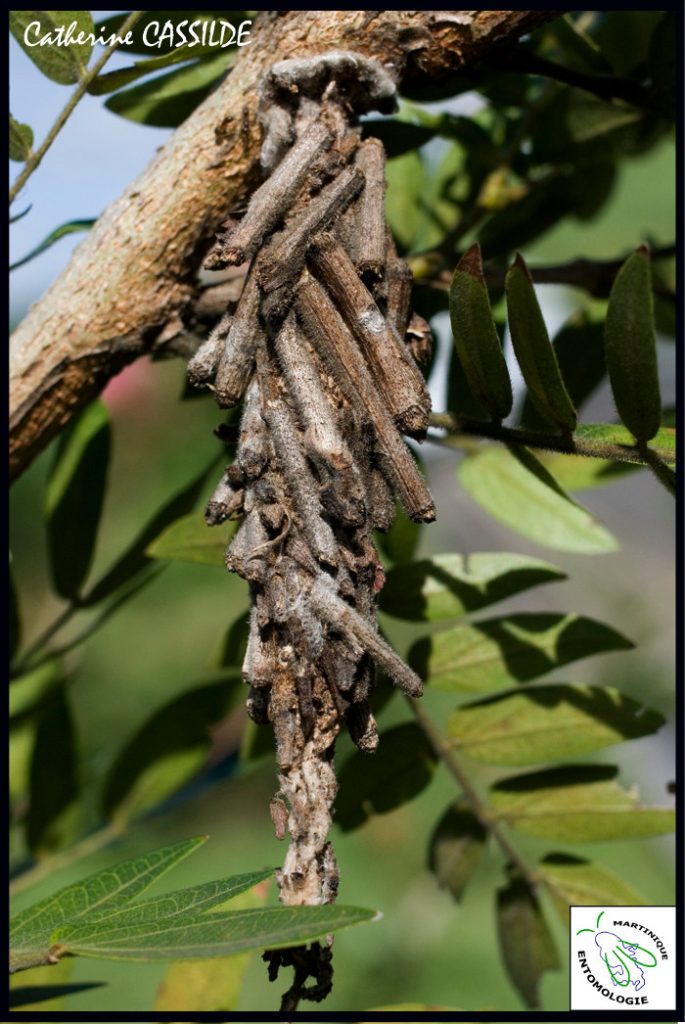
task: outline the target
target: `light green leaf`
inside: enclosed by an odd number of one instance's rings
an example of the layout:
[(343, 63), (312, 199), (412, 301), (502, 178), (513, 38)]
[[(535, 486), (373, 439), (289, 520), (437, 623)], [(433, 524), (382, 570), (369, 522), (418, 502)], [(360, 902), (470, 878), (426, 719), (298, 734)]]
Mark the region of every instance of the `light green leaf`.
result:
[(85, 410), (62, 435), (47, 486), (45, 500), (50, 559), (53, 582), (58, 594), (68, 600), (76, 600), (91, 564), (105, 494), (110, 450), (110, 430), (107, 409), (102, 401), (98, 400), (89, 405)]
[(503, 420), (511, 411), (513, 399), (510, 379), (499, 336), (494, 323), (484, 276), (480, 247), (476, 242), (462, 257), (455, 270), (450, 288), (449, 308), (453, 335), (458, 354), (474, 395), (478, 398), (496, 420)]
[(543, 416), (566, 432), (572, 432), (576, 425), (576, 414), (560, 373), (559, 365), (546, 328), (529, 271), (522, 256), (517, 252), (515, 262), (508, 272), (506, 278), (506, 289), (509, 329), (514, 350), (531, 398)]
[(136, 122), (159, 127), (177, 127), (199, 104), (225, 74), (234, 58), (234, 51), (227, 50), (210, 59), (196, 62), (128, 89), (117, 92), (107, 100), (105, 106), (111, 111)]
[(460, 482), (470, 496), (494, 518), (541, 545), (557, 549), (592, 554), (605, 553), (617, 549), (618, 543), (597, 518), (566, 494), (542, 464), (527, 449), (511, 446), (488, 446), (461, 462), (458, 472)]
[[(88, 36), (94, 32), (93, 21), (89, 11), (22, 11), (9, 11), (10, 31), (29, 58), (48, 78), (60, 84), (74, 84), (80, 80), (87, 68), (93, 45)], [(38, 43), (44, 39), (46, 44)]]
[(568, 492), (573, 492), (593, 489), (616, 481), (629, 474), (642, 468), (638, 463), (618, 462), (607, 459), (556, 453), (537, 454), (543, 465), (562, 488)]
[(536, 872), (550, 895), (557, 911), (565, 924), (569, 918), (569, 905), (608, 905), (627, 906), (642, 905), (646, 902), (637, 891), (602, 866), (565, 854), (550, 854), (541, 861)]
[(216, 55), (216, 48), (212, 47), (193, 46), (185, 45), (177, 48), (166, 54), (156, 56), (146, 60), (135, 62), (132, 66), (101, 74), (89, 85), (88, 92), (93, 95), (106, 95), (114, 92), (151, 73), (179, 63), (201, 60), (209, 55)]
[(548, 563), (531, 557), (499, 552), (468, 555), (445, 554), (392, 568), (380, 596), (380, 609), (400, 619), (432, 621), (456, 617), (492, 604), (543, 583), (564, 579), (565, 573)]
[(616, 277), (610, 295), (605, 324), (605, 357), (614, 398), (620, 417), (639, 443), (649, 441), (659, 430), (661, 414), (661, 403), (658, 373), (652, 287), (649, 251), (646, 246), (641, 246), (626, 261)]
[(657, 731), (665, 723), (662, 715), (623, 695), (615, 689), (574, 684), (553, 684), (528, 688), (518, 693), (488, 699), (459, 708), (449, 717), (447, 733), (454, 746), (474, 759), (500, 765), (524, 765), (573, 757), (630, 739), (645, 736)]
[(145, 553), (152, 558), (186, 561), (224, 567), (224, 557), (229, 540), (236, 528), (236, 523), (228, 522), (218, 527), (209, 527), (206, 522), (202, 513), (191, 513), (170, 524), (146, 549)]
[(52, 932), (68, 921), (83, 917), (89, 913), (100, 913), (136, 898), (177, 863), (194, 851), (207, 840), (205, 835), (158, 849), (140, 857), (130, 859), (95, 873), (59, 891), (16, 915), (10, 922), (10, 941), (13, 952), (28, 951), (48, 947)]
[(70, 953), (88, 956), (130, 960), (179, 960), (228, 955), (254, 949), (275, 948), (301, 944), (352, 925), (372, 920), (377, 916), (374, 910), (336, 905), (294, 907), (273, 907), (224, 913), (214, 913), (192, 918), (152, 919), (145, 923), (119, 927), (105, 919), (93, 925), (69, 923), (54, 931), (50, 939), (63, 945)]
[(273, 875), (273, 869), (269, 868), (213, 881), (165, 894), (161, 896), (126, 904), (115, 909), (105, 908), (97, 912), (92, 910), (88, 915), (87, 922), (96, 931), (101, 926), (110, 929), (124, 929), (134, 925), (172, 919), (178, 917), (196, 916), (220, 907)]
[(575, 765), (541, 771), (510, 778), (496, 784), (490, 791), (490, 803), (499, 820), (529, 835), (570, 842), (579, 842), (642, 838), (670, 833), (675, 828), (675, 815), (671, 809), (641, 806), (636, 792), (624, 790), (615, 780), (617, 770), (614, 766)]
[(449, 891), (455, 900), (459, 901), (467, 884), (480, 865), (485, 854), (488, 835), (485, 829), (465, 803), (458, 803), (449, 807), (438, 823), (431, 837), (429, 847), (429, 867), (436, 877), (439, 885)]
[(540, 979), (545, 971), (559, 969), (561, 965), (552, 934), (545, 919), (538, 900), (525, 881), (515, 876), (503, 887), (497, 890), (497, 924), (500, 945), (505, 966), (513, 983), (529, 1008), (539, 1007), (538, 988)]
[(156, 710), (129, 740), (116, 758), (105, 780), (102, 801), (103, 814), (108, 818), (130, 819), (158, 804), (189, 781), (206, 761), (211, 744), (211, 730), (243, 696), (243, 685), (239, 672), (217, 673), (215, 679), (182, 694)]
[(410, 249), (419, 229), (423, 215), (419, 200), (424, 193), (427, 177), (426, 167), (420, 153), (416, 149), (404, 155), (388, 160), (386, 166), (387, 188), (385, 202), (386, 217), (394, 236), (405, 250)]
[(435, 754), (423, 731), (415, 723), (405, 723), (382, 733), (377, 751), (369, 765), (369, 754), (356, 751), (343, 766), (339, 778), (339, 792), (336, 804), (336, 822), (343, 831), (351, 830), (365, 823), (372, 815), (387, 813), (410, 800), (424, 789), (431, 780), (435, 769)]
[[(634, 449), (634, 439), (629, 430), (618, 424), (580, 424), (574, 433), (574, 438), (599, 444), (624, 445)], [(674, 428), (664, 427), (659, 429), (647, 446), (667, 463), (675, 463), (676, 457), (676, 432)]]
[(70, 234), (89, 230), (95, 222), (95, 219), (84, 219), (82, 220), (75, 220), (62, 224), (47, 235), (40, 244), (30, 251), (27, 255), (10, 266), (9, 270), (14, 270), (27, 263), (48, 249), (60, 239)]
[(16, 162), (25, 162), (31, 154), (32, 150), (34, 137), (33, 132), (29, 125), (18, 122), (10, 113), (9, 118), (9, 155), (10, 159)]
[(423, 679), (436, 689), (458, 692), (474, 692), (509, 688), (543, 675), (562, 665), (605, 651), (630, 649), (634, 645), (619, 633), (604, 624), (575, 614), (543, 613), (523, 613), (459, 626), (418, 640), (410, 649), (408, 662)]

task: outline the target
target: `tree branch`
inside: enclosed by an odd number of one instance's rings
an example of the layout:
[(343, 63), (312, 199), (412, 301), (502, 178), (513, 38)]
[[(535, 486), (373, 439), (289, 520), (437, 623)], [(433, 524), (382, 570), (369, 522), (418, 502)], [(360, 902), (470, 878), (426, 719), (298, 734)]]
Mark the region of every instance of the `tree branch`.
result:
[(258, 83), (266, 69), (277, 60), (318, 54), (333, 49), (351, 49), (382, 62), (399, 81), (411, 83), (438, 79), (485, 57), (495, 47), (515, 39), (559, 13), (551, 11), (482, 11), (468, 12), (404, 11), (307, 11), (265, 12), (257, 21), (250, 45), (242, 49), (228, 78), (184, 122), (145, 171), (110, 206), (75, 252), (67, 269), (29, 313), (11, 339), (10, 406), (11, 478), (16, 478), (63, 427), (123, 366), (149, 351), (168, 322), (182, 317), (196, 295), (196, 272), (211, 238), (225, 217), (257, 180), (257, 159), (261, 140), (256, 115)]

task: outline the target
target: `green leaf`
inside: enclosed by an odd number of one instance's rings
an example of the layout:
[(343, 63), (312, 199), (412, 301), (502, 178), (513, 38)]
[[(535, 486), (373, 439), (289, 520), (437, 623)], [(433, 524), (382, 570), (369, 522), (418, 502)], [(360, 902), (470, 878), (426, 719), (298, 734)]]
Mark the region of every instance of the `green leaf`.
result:
[(408, 518), (402, 507), (398, 504), (392, 526), (386, 534), (376, 530), (375, 537), (378, 548), (389, 560), (395, 563), (404, 563), (411, 562), (414, 555), (420, 539), (421, 525)]
[(365, 823), (372, 815), (387, 813), (407, 802), (420, 793), (430, 782), (435, 769), (435, 754), (423, 731), (415, 723), (406, 723), (395, 727), (382, 734), (377, 752), (372, 755), (373, 760), (369, 764), (369, 755), (357, 750), (343, 766), (339, 776), (339, 792), (336, 804), (336, 821), (343, 831), (349, 831)]
[(212, 881), (137, 902), (128, 902), (122, 906), (90, 912), (84, 926), (97, 931), (101, 924), (108, 929), (125, 929), (135, 925), (183, 917), (196, 916), (218, 908), (273, 875), (273, 868), (257, 871)]
[(400, 566), (393, 567), (387, 575), (386, 583), (380, 595), (380, 610), (402, 619), (432, 621), (456, 617), (482, 608), (541, 584), (566, 578), (565, 573), (550, 564), (532, 557), (499, 552), (468, 555), (446, 554)]
[(485, 406), (496, 420), (503, 420), (511, 411), (513, 399), (509, 375), (496, 328), (493, 319), (484, 277), (480, 246), (476, 243), (463, 256), (456, 267), (450, 287), (450, 316), (455, 343), (461, 362), (474, 394)]
[(641, 246), (626, 261), (616, 277), (610, 296), (605, 325), (605, 356), (614, 398), (620, 417), (639, 443), (649, 441), (659, 430), (661, 414), (661, 403), (656, 352), (656, 342), (649, 251), (646, 246)]
[(9, 269), (14, 270), (27, 263), (48, 249), (60, 239), (70, 234), (89, 230), (95, 222), (95, 219), (84, 219), (82, 220), (75, 220), (62, 224), (47, 235), (40, 244), (30, 251), (26, 256), (12, 264)]
[(529, 272), (522, 256), (517, 252), (515, 262), (506, 275), (506, 287), (508, 318), (511, 338), (516, 356), (531, 397), (544, 417), (567, 433), (576, 427), (576, 414), (562, 378), (554, 350), (551, 344)]
[(82, 606), (90, 606), (98, 603), (108, 597), (151, 564), (151, 558), (145, 553), (148, 547), (168, 525), (190, 511), (196, 502), (201, 492), (208, 474), (213, 471), (217, 460), (213, 459), (211, 463), (183, 489), (172, 496), (150, 519), (129, 547), (81, 600)]
[[(23, 50), (44, 75), (60, 84), (73, 84), (78, 82), (86, 71), (92, 50), (92, 41), (87, 41), (87, 37), (95, 31), (90, 11), (22, 11), (9, 11), (10, 31)], [(86, 36), (86, 41), (77, 41), (80, 36)], [(45, 45), (37, 41), (46, 39)], [(74, 31), (68, 32), (73, 23)]]
[[(619, 424), (580, 424), (575, 432), (574, 437), (581, 440), (599, 444), (623, 445), (634, 450), (634, 439), (629, 430)], [(676, 431), (668, 427), (661, 427), (648, 444), (648, 448), (653, 451), (664, 461), (671, 464), (675, 464), (676, 458)]]
[(240, 759), (241, 765), (246, 765), (267, 756), (273, 756), (275, 749), (274, 735), (271, 727), (257, 724), (250, 719), (246, 723), (240, 749)]
[(27, 821), (27, 841), (33, 854), (57, 850), (70, 844), (75, 838), (80, 810), (77, 802), (80, 790), (77, 743), (75, 728), (64, 685), (52, 689), (49, 698), (43, 702), (37, 721), (33, 754), (30, 767), (30, 800)]
[(618, 770), (614, 766), (594, 765), (572, 765), (516, 776), (497, 783), (490, 791), (490, 803), (499, 820), (529, 835), (570, 842), (579, 842), (642, 838), (665, 834), (674, 830), (676, 817), (671, 809), (641, 806), (634, 790), (626, 791), (614, 780)]
[(363, 128), (363, 138), (371, 136), (383, 142), (387, 159), (393, 159), (418, 149), (436, 136), (436, 128), (417, 124), (412, 124), (396, 118), (372, 119), (365, 121)]
[(136, 122), (159, 127), (176, 127), (185, 120), (226, 73), (234, 57), (234, 51), (225, 51), (210, 59), (199, 61), (128, 89), (117, 92), (107, 100), (105, 106), (111, 111)]
[(553, 454), (547, 453), (540, 455), (540, 461), (564, 490), (572, 492), (593, 489), (616, 481), (642, 468), (638, 463), (618, 462), (606, 459), (557, 453)]
[(146, 553), (150, 558), (186, 561), (221, 567), (225, 566), (224, 558), (228, 542), (238, 526), (233, 522), (228, 522), (219, 527), (210, 527), (206, 524), (203, 513), (191, 513), (170, 524), (146, 549)]
[(19, 122), (10, 114), (9, 117), (9, 155), (10, 159), (16, 162), (25, 162), (31, 154), (32, 150), (34, 137), (33, 132), (30, 126)]
[(99, 400), (90, 404), (82, 414), (69, 426), (60, 439), (56, 457), (48, 480), (45, 499), (49, 548), (52, 577), (57, 593), (65, 599), (76, 601), (91, 564), (105, 493), (110, 450), (110, 430), (106, 406)]
[[(253, 952), (248, 952), (229, 957), (197, 962), (182, 962), (173, 964), (168, 968), (155, 1000), (154, 1009), (162, 1011), (189, 1011), (193, 1013), (212, 1011), (233, 1011), (237, 1009), (247, 970), (253, 959)], [(265, 905), (269, 882), (263, 882), (256, 887), (236, 897), (233, 901), (232, 910), (256, 908)]]
[(106, 73), (98, 75), (90, 85), (87, 91), (92, 95), (106, 95), (114, 92), (151, 73), (179, 63), (188, 63), (192, 61), (202, 60), (209, 56), (216, 55), (216, 49), (212, 47), (192, 46), (180, 46), (166, 54), (141, 61), (137, 61), (131, 66)]
[(540, 462), (530, 451), (519, 446), (489, 446), (461, 461), (458, 472), (460, 482), (469, 495), (494, 518), (541, 545), (557, 549), (590, 554), (606, 553), (617, 549), (618, 543), (597, 518), (566, 494)]
[[(127, 34), (131, 41), (120, 44), (118, 49), (124, 53), (128, 52), (149, 56), (152, 48), (158, 56), (173, 53), (181, 39), (177, 30), (172, 39), (162, 35), (162, 30), (169, 23), (176, 27), (180, 24), (188, 36), (188, 12), (182, 10), (162, 11), (156, 10), (142, 12), (142, 16)], [(193, 20), (204, 22), (226, 22), (238, 26), (245, 20), (249, 20), (251, 12), (243, 11), (192, 11)], [(132, 12), (126, 12), (103, 19), (95, 24), (99, 34), (103, 39), (117, 33)], [(203, 52), (206, 48), (199, 44), (193, 47), (194, 53)]]
[(10, 659), (13, 659), (20, 646), (21, 642), (22, 627), (19, 600), (11, 564), (10, 562), (9, 582), (10, 586), (9, 601), (10, 623)]
[(242, 697), (242, 681), (238, 672), (220, 674), (215, 681), (192, 689), (176, 697), (153, 713), (118, 754), (105, 780), (102, 801), (103, 814), (108, 818), (129, 819), (158, 804), (190, 780), (206, 761), (211, 745), (211, 730)]
[(630, 649), (634, 645), (612, 628), (594, 620), (571, 613), (523, 613), (462, 625), (421, 639), (412, 646), (408, 658), (409, 663), (428, 684), (437, 689), (456, 692), (474, 692), (510, 688), (545, 674), (558, 667), (592, 655), (608, 651)]
[(386, 218), (394, 236), (404, 250), (410, 250), (418, 232), (422, 218), (422, 212), (420, 201), (426, 187), (427, 177), (426, 167), (422, 157), (415, 149), (403, 155), (389, 160), (386, 165), (387, 190), (385, 200)]
[(223, 636), (218, 654), (213, 660), (213, 664), (218, 668), (224, 667), (240, 669), (243, 663), (248, 641), (250, 625), (250, 617), (249, 612), (242, 612), (234, 621)]
[(277, 907), (201, 915), (196, 918), (151, 920), (135, 925), (119, 927), (105, 919), (91, 926), (86, 922), (63, 925), (52, 934), (52, 941), (61, 943), (71, 954), (127, 960), (182, 960), (227, 955), (254, 949), (286, 947), (310, 941), (352, 925), (372, 920), (377, 916), (374, 910), (336, 905), (296, 907)]
[(538, 988), (540, 980), (545, 971), (559, 969), (561, 965), (552, 934), (536, 897), (525, 880), (515, 876), (503, 887), (497, 890), (497, 923), (500, 945), (504, 962), (508, 975), (528, 1007), (535, 1008), (539, 1006)]
[(564, 922), (568, 922), (570, 905), (605, 905), (628, 906), (644, 905), (645, 901), (637, 891), (610, 872), (604, 867), (567, 854), (550, 854), (541, 861), (536, 872), (550, 895), (557, 911)]
[(449, 717), (447, 733), (454, 746), (474, 759), (500, 765), (524, 765), (573, 757), (630, 739), (652, 734), (665, 724), (662, 715), (623, 695), (615, 689), (574, 684), (552, 684), (528, 688), (518, 693), (484, 700), (461, 707)]
[(485, 829), (465, 803), (456, 803), (449, 807), (438, 823), (431, 836), (429, 847), (429, 867), (436, 877), (439, 885), (449, 891), (455, 900), (459, 901), (469, 881), (480, 865), (485, 854), (488, 835)]
[(66, 923), (91, 913), (100, 913), (132, 900), (146, 890), (159, 878), (206, 841), (205, 835), (164, 847), (97, 872), (61, 890), (14, 916), (10, 922), (10, 941), (13, 952), (28, 951), (48, 947), (53, 931)]
[[(87, 991), (103, 987), (106, 983), (92, 983), (59, 984), (45, 985), (22, 985), (12, 988), (9, 994), (9, 1009), (22, 1008), (24, 1013), (38, 1005), (41, 1012), (58, 1010), (64, 1013), (64, 1002), (66, 998)], [(41, 971), (43, 968), (33, 968), (31, 977), (35, 977), (36, 971)], [(54, 973), (55, 967), (51, 966), (43, 969)], [(42, 1004), (47, 1002), (53, 1003), (48, 1007)]]

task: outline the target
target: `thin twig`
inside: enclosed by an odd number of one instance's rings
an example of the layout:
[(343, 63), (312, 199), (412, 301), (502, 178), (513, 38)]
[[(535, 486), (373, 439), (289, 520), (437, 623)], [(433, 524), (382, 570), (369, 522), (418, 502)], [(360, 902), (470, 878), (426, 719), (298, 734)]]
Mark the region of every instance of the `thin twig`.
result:
[(445, 741), (433, 722), (430, 716), (416, 700), (406, 696), (407, 702), (420, 726), (431, 745), (438, 759), (442, 762), (458, 784), (470, 806), (471, 810), (480, 823), (498, 844), (506, 856), (518, 869), (531, 888), (535, 890), (539, 881), (534, 871), (522, 857), (494, 819), (488, 806), (470, 780), (466, 771), (452, 749)]
[[(430, 426), (446, 429), (450, 434), (485, 438), (528, 447), (567, 454), (606, 459), (621, 462), (652, 466), (655, 458), (661, 462), (658, 454), (651, 449), (647, 449), (654, 457), (644, 455), (646, 451), (638, 446), (596, 441), (581, 438), (574, 435), (571, 438), (556, 434), (544, 434), (540, 432), (508, 427), (492, 422), (459, 418), (450, 412), (430, 414)], [(429, 436), (428, 440), (434, 443), (450, 443), (438, 438)]]
[(116, 39), (95, 64), (85, 72), (64, 108), (58, 116), (39, 148), (31, 154), (10, 190), (9, 200), (11, 204), (32, 173), (36, 170), (40, 163), (73, 111), (88, 89), (119, 45), (119, 39), (125, 37), (127, 33), (136, 23), (144, 12), (135, 10), (122, 25)]

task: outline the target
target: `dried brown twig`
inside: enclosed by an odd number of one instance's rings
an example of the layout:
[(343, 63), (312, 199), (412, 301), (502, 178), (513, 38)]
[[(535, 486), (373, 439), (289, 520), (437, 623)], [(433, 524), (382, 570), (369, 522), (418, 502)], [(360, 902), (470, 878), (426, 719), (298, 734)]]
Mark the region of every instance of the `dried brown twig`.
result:
[[(434, 520), (435, 504), (399, 431), (425, 436), (431, 401), (404, 334), (409, 322), (410, 277), (389, 239), (383, 218), (384, 154), (378, 143), (360, 145), (356, 114), (375, 105), (387, 109), (394, 101), (395, 85), (380, 65), (354, 54), (333, 52), (319, 58), (279, 63), (266, 77), (263, 87), (263, 166), (270, 174), (251, 199), (242, 221), (219, 236), (206, 264), (214, 269), (252, 260), (237, 307), (231, 306), (188, 365), (191, 383), (212, 387), (222, 408), (244, 401), (236, 462), (225, 471), (206, 509), (207, 523), (244, 518), (226, 554), (226, 566), (250, 582), (252, 607), (243, 675), (250, 688), (248, 711), (255, 722), (274, 726), (281, 788), (270, 806), (278, 839), (289, 833), (291, 843), (277, 878), (282, 902), (291, 905), (333, 902), (338, 888), (337, 866), (328, 835), (337, 787), (333, 758), (336, 737), (345, 724), (360, 750), (375, 751), (379, 738), (368, 702), (376, 662), (409, 697), (421, 696), (422, 682), (377, 633), (376, 598), (385, 578), (373, 541), (373, 528), (389, 529), (398, 497), (413, 520)], [(332, 987), (331, 938), (322, 943), (266, 953), (272, 980), (285, 965), (295, 968), (293, 987), (283, 996), (282, 1009), (295, 1010), (300, 999), (321, 1000)], [(414, 326), (414, 338), (427, 342), (423, 325)]]

